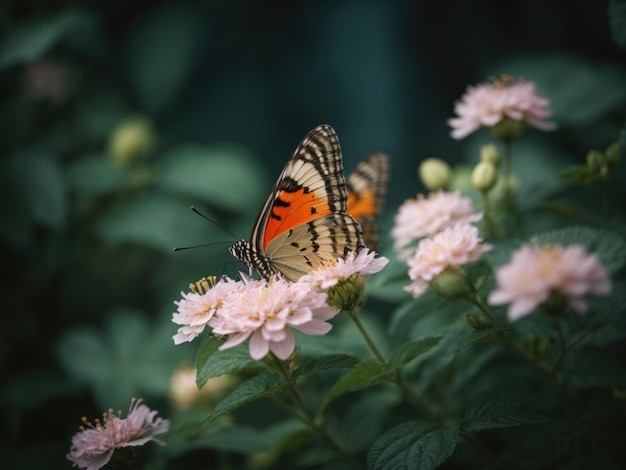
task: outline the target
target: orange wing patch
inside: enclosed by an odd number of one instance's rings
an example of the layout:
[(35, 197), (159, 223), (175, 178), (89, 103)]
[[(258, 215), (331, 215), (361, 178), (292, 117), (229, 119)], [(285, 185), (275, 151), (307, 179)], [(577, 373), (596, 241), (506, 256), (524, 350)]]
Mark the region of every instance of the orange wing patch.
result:
[(369, 216), (373, 217), (377, 216), (379, 203), (375, 193), (371, 188), (366, 188), (359, 193), (349, 192), (348, 195), (348, 207), (346, 212), (358, 221), (360, 218)]
[(263, 248), (266, 249), (270, 241), (279, 235), (300, 225), (311, 221), (319, 217), (332, 213), (326, 199), (321, 197), (316, 197), (316, 192), (308, 192), (303, 188), (293, 192), (283, 190), (279, 192), (269, 217), (263, 241)]
[(371, 250), (377, 250), (381, 232), (381, 228), (377, 218), (383, 211), (387, 183), (389, 178), (389, 170), (390, 164), (388, 155), (381, 153), (375, 153), (368, 156), (358, 164), (347, 180), (347, 186), (348, 196), (346, 213), (355, 218), (361, 226), (365, 243)]

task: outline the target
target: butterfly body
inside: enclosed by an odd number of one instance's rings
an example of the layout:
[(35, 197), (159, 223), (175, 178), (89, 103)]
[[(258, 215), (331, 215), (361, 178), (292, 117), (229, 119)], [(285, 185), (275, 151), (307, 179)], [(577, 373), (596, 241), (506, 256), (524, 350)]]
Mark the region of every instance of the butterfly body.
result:
[(330, 264), (351, 252), (360, 250), (364, 246), (360, 226), (350, 215), (346, 214), (347, 200), (346, 182), (343, 171), (343, 162), (338, 139), (331, 126), (321, 125), (309, 132), (296, 149), (278, 178), (257, 219), (249, 241), (241, 240), (230, 247), (230, 253), (266, 279), (277, 273), (293, 281), (316, 268)]

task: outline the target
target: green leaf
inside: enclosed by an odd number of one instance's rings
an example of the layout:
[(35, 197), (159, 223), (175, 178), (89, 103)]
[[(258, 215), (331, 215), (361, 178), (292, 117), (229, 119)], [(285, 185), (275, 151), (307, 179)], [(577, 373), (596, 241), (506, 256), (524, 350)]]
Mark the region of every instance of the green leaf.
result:
[(266, 179), (258, 161), (246, 150), (238, 146), (222, 146), (209, 148), (195, 145), (187, 145), (174, 148), (167, 153), (159, 164), (159, 180), (161, 187), (171, 191), (203, 199), (206, 202), (225, 210), (245, 213), (259, 209), (249, 201), (260, 200), (267, 190)]
[(197, 376), (196, 380), (199, 388), (201, 388), (209, 378), (216, 377), (226, 374), (234, 374), (244, 371), (256, 370), (261, 371), (265, 369), (263, 362), (253, 360), (249, 354), (247, 344), (238, 345), (238, 346), (221, 351), (217, 349), (224, 342), (213, 338), (210, 338), (202, 344), (198, 351), (196, 358)]
[(589, 186), (594, 183), (595, 179), (593, 172), (586, 166), (571, 166), (561, 171), (558, 176), (563, 179), (575, 182), (585, 186)]
[(610, 274), (615, 274), (623, 267), (626, 261), (626, 243), (621, 235), (612, 231), (601, 230), (585, 226), (575, 226), (544, 233), (537, 237), (537, 244), (541, 245), (545, 244), (558, 245), (582, 244), (589, 253), (596, 253)]
[[(586, 334), (580, 345), (593, 345), (602, 347), (607, 346), (617, 341), (626, 337), (626, 282), (621, 280), (614, 282), (610, 296), (592, 298), (589, 302), (589, 308), (585, 315), (574, 314), (573, 318), (567, 323), (572, 326), (572, 333), (569, 334), (570, 338), (576, 338), (581, 335)], [(589, 325), (590, 321), (594, 321), (595, 325)], [(574, 323), (578, 318), (579, 322)]]
[(129, 77), (137, 95), (144, 108), (151, 112), (160, 112), (173, 103), (181, 92), (193, 68), (201, 50), (199, 46), (202, 42), (206, 27), (201, 15), (198, 15), (193, 6), (184, 3), (170, 4), (162, 5), (143, 17), (139, 23), (133, 28), (133, 32), (128, 42), (127, 59)]
[(175, 246), (194, 244), (222, 238), (216, 227), (191, 213), (189, 203), (167, 195), (152, 192), (143, 194), (135, 199), (120, 202), (103, 215), (96, 227), (96, 232), (101, 239), (111, 244), (135, 243), (152, 247), (170, 254)]
[(390, 412), (401, 400), (401, 396), (398, 390), (393, 388), (378, 389), (369, 391), (355, 402), (349, 403), (339, 422), (340, 428), (339, 432), (340, 442), (345, 443), (347, 450), (351, 453), (356, 454), (368, 448), (380, 434), (384, 422)]
[(559, 370), (566, 378), (567, 382), (573, 386), (581, 388), (626, 388), (626, 369), (621, 361), (609, 350), (590, 347), (576, 349), (570, 352), (566, 357)]
[(375, 360), (369, 360), (360, 363), (350, 371), (343, 376), (331, 389), (327, 395), (322, 405), (322, 409), (326, 407), (333, 399), (345, 393), (353, 391), (375, 384), (383, 382), (386, 376), (394, 370), (394, 366)]
[(477, 431), (489, 429), (493, 429), (508, 428), (522, 425), (538, 423), (547, 421), (547, 418), (539, 415), (536, 410), (531, 410), (517, 398), (491, 394), (487, 393), (483, 393), (470, 406), (462, 422), (462, 427), (468, 431)]
[(275, 376), (261, 375), (257, 375), (243, 383), (236, 389), (234, 390), (221, 401), (210, 415), (205, 418), (204, 423), (211, 422), (223, 415), (228, 413), (248, 403), (258, 399), (270, 396), (288, 389), (289, 385), (288, 383)]
[(395, 368), (398, 368), (409, 362), (419, 356), (429, 351), (433, 347), (438, 344), (442, 337), (429, 337), (410, 342), (403, 345), (394, 351), (389, 358), (388, 363)]
[(4, 37), (3, 43), (0, 52), (0, 69), (16, 64), (34, 62), (42, 56), (51, 48), (67, 33), (73, 29), (79, 27), (86, 17), (83, 13), (73, 10), (69, 10), (56, 14), (47, 16), (43, 19), (19, 24)]
[(95, 195), (104, 194), (121, 190), (128, 186), (131, 180), (131, 173), (121, 168), (115, 166), (102, 155), (84, 157), (72, 164), (67, 170), (67, 174), (68, 182), (73, 190), (79, 193), (87, 195)]
[(222, 427), (207, 435), (203, 435), (200, 442), (203, 447), (221, 450), (222, 451), (240, 453), (246, 455), (257, 453), (270, 448), (275, 444), (266, 433), (265, 430), (259, 430), (250, 426), (242, 425), (233, 425), (235, 426)]
[(626, 160), (626, 124), (622, 129), (619, 134), (619, 157), (620, 161), (624, 161), (625, 158)]
[(618, 45), (625, 49), (626, 49), (626, 0), (611, 0), (609, 4), (609, 15), (610, 23), (613, 39)]
[(295, 378), (314, 373), (331, 370), (345, 369), (354, 367), (359, 363), (359, 359), (353, 356), (345, 354), (330, 354), (322, 356), (307, 359), (293, 371), (292, 376)]
[(9, 170), (15, 183), (19, 188), (29, 207), (34, 220), (49, 228), (60, 229), (66, 220), (67, 212), (67, 205), (66, 186), (57, 161), (50, 155), (43, 155), (27, 153), (23, 153), (12, 159), (9, 163)]
[(479, 342), (490, 341), (495, 341), (506, 342), (508, 337), (510, 336), (510, 332), (508, 326), (504, 325), (494, 325), (478, 330), (473, 330), (460, 341), (457, 348), (457, 355), (472, 345)]
[(442, 428), (430, 423), (420, 422), (408, 422), (393, 428), (381, 436), (370, 449), (367, 457), (368, 469), (373, 470), (387, 470), (404, 469), (427, 470), (434, 469), (450, 457), (456, 446), (458, 429)]

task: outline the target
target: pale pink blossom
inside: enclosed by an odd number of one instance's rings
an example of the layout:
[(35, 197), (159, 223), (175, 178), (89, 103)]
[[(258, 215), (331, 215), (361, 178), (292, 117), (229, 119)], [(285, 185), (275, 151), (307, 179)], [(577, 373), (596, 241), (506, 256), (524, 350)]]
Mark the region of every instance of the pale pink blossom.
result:
[(455, 102), (455, 112), (457, 116), (447, 121), (452, 128), (451, 136), (456, 139), (461, 139), (482, 127), (493, 127), (506, 118), (523, 122), (529, 126), (545, 131), (553, 130), (557, 126), (552, 122), (546, 120), (551, 117), (550, 100), (537, 94), (535, 84), (530, 81), (516, 80), (511, 77), (504, 76), (501, 80), (482, 83), (475, 86), (469, 86), (459, 102)]
[(26, 67), (24, 73), (24, 81), (26, 92), (29, 98), (35, 101), (39, 100), (48, 101), (54, 104), (62, 104), (65, 100), (68, 94), (69, 79), (67, 69), (60, 64), (47, 60), (42, 60), (31, 64)]
[(495, 275), (498, 288), (489, 294), (488, 302), (493, 305), (509, 304), (508, 317), (512, 322), (530, 313), (538, 306), (547, 300), (552, 292), (560, 293), (574, 309), (583, 313), (587, 307), (585, 295), (607, 295), (611, 293), (611, 282), (606, 271), (595, 254), (587, 254), (582, 245), (574, 244), (565, 247), (557, 245), (533, 246), (523, 246), (513, 253), (509, 263), (498, 268)]
[(338, 309), (326, 305), (327, 295), (298, 282), (291, 282), (279, 277), (275, 277), (268, 281), (250, 281), (241, 288), (231, 292), (224, 300), (218, 312), (209, 322), (215, 336), (224, 336), (228, 339), (220, 346), (220, 350), (233, 347), (249, 339), (249, 350), (251, 358), (258, 360), (271, 352), (284, 361), (292, 354), (295, 348), (295, 338), (292, 329), (311, 335), (324, 335), (333, 327), (327, 322), (338, 313)]
[(389, 261), (386, 257), (376, 257), (377, 253), (366, 248), (364, 248), (357, 253), (353, 252), (349, 253), (345, 258), (338, 259), (336, 263), (332, 265), (319, 268), (306, 275), (301, 277), (297, 282), (301, 284), (311, 286), (311, 288), (327, 289), (336, 285), (340, 280), (348, 278), (354, 274), (366, 275), (375, 273), (381, 271)]
[(172, 321), (177, 324), (182, 325), (178, 330), (177, 334), (173, 336), (174, 343), (179, 344), (183, 342), (190, 341), (200, 335), (210, 320), (220, 307), (225, 297), (229, 295), (231, 292), (240, 288), (240, 284), (228, 278), (224, 277), (219, 282), (204, 279), (191, 286), (193, 292), (185, 293), (181, 292), (182, 300), (173, 302), (178, 306), (177, 312), (173, 313)]
[(112, 409), (105, 413), (102, 420), (96, 419), (94, 425), (83, 418), (84, 425), (79, 432), (72, 437), (72, 445), (70, 451), (67, 455), (68, 459), (73, 462), (73, 466), (89, 470), (98, 470), (110, 461), (115, 449), (132, 446), (140, 446), (150, 441), (163, 445), (162, 441), (155, 439), (154, 435), (166, 432), (169, 428), (169, 421), (162, 418), (156, 418), (158, 411), (153, 411), (143, 404), (141, 399), (137, 400), (133, 399), (131, 403), (127, 418), (119, 418), (121, 412), (115, 414)]
[(409, 268), (408, 273), (412, 283), (404, 288), (414, 296), (418, 297), (424, 293), (433, 279), (447, 269), (456, 269), (465, 264), (478, 260), (484, 253), (493, 247), (484, 243), (478, 234), (477, 228), (468, 224), (458, 224), (447, 228), (431, 238), (425, 238), (420, 241), (415, 254), (407, 260)]
[(474, 211), (471, 199), (461, 196), (458, 191), (451, 192), (437, 191), (425, 197), (420, 193), (416, 199), (409, 199), (401, 205), (395, 217), (394, 227), (391, 232), (391, 236), (394, 240), (394, 247), (399, 253), (399, 258), (404, 261), (414, 252), (414, 248), (409, 247), (415, 242), (424, 237), (430, 237), (455, 224), (467, 224), (475, 222), (482, 218), (482, 213)]

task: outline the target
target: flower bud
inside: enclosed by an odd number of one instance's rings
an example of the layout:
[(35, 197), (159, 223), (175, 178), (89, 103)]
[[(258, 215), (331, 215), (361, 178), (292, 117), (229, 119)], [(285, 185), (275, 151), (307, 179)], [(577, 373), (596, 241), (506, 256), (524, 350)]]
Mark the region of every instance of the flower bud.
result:
[(364, 301), (364, 278), (358, 273), (354, 273), (348, 278), (339, 280), (337, 284), (331, 287), (327, 291), (327, 304), (332, 307), (335, 307), (348, 312), (354, 312), (359, 311)]
[(608, 147), (605, 153), (606, 160), (608, 164), (611, 168), (615, 166), (619, 163), (620, 157), (620, 150), (621, 152), (620, 142), (616, 141)]
[(504, 142), (511, 142), (521, 136), (525, 126), (524, 121), (518, 120), (514, 120), (510, 118), (504, 118), (494, 126), (490, 128), (492, 135), (496, 138)]
[(472, 184), (478, 191), (487, 192), (494, 186), (497, 181), (497, 169), (493, 164), (487, 161), (482, 161), (477, 164), (472, 173)]
[(436, 276), (430, 284), (436, 294), (441, 297), (447, 300), (461, 300), (474, 292), (474, 287), (462, 271), (455, 269), (447, 269), (440, 274)]
[(592, 150), (588, 152), (586, 159), (587, 161), (587, 166), (591, 171), (594, 175), (600, 172), (601, 168), (606, 165), (606, 160), (604, 156), (600, 151), (596, 150)]
[(493, 164), (497, 169), (501, 162), (501, 156), (500, 152), (497, 147), (494, 143), (490, 143), (482, 146), (480, 152), (480, 160), (483, 162), (488, 162)]
[(132, 164), (145, 155), (153, 146), (155, 142), (155, 135), (151, 123), (144, 118), (138, 117), (125, 120), (116, 127), (112, 133), (109, 140), (109, 153), (113, 161), (120, 166), (127, 166)]
[(421, 162), (418, 172), (420, 178), (426, 188), (430, 191), (435, 191), (441, 189), (447, 189), (450, 182), (451, 174), (450, 166), (443, 160), (436, 158), (429, 158)]
[(209, 378), (199, 390), (196, 379), (196, 372), (195, 368), (189, 367), (181, 367), (174, 372), (170, 380), (170, 386), (169, 397), (173, 408), (177, 410), (185, 410), (197, 406), (202, 406), (213, 407), (229, 391), (236, 385), (236, 380), (234, 376), (229, 375), (225, 375)]
[(470, 313), (466, 315), (466, 320), (469, 326), (476, 330), (482, 330), (487, 328), (491, 326), (491, 323), (486, 320), (483, 315), (478, 314)]
[(505, 176), (498, 178), (497, 182), (495, 186), (492, 190), (492, 195), (494, 200), (508, 200), (513, 197), (514, 197), (519, 193), (521, 185), (519, 179), (514, 175), (507, 177)]

